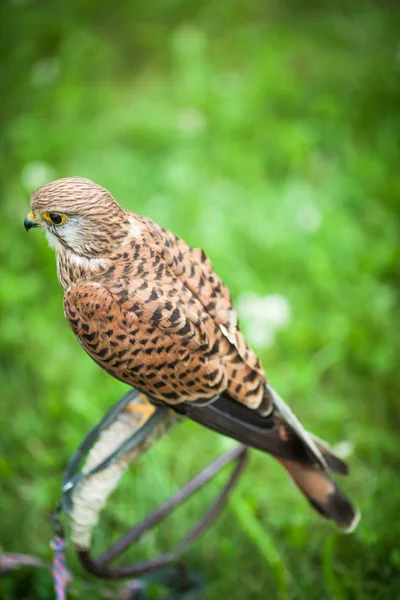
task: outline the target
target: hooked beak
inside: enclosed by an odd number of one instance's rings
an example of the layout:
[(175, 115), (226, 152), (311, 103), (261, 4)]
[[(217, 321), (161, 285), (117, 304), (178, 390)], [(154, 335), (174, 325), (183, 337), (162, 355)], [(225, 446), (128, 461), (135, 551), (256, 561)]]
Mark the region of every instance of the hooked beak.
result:
[(41, 226), (39, 224), (36, 220), (34, 215), (32, 211), (25, 217), (24, 222), (24, 226), (26, 230), (27, 231), (28, 231), (32, 228), (36, 228)]

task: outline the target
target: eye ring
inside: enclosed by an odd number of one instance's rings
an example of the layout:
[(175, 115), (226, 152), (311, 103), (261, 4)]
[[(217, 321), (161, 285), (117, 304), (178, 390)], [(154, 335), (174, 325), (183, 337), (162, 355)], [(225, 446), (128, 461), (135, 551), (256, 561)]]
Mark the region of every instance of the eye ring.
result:
[(42, 215), (45, 220), (54, 225), (59, 226), (65, 223), (68, 219), (68, 217), (59, 213), (47, 213), (47, 212)]

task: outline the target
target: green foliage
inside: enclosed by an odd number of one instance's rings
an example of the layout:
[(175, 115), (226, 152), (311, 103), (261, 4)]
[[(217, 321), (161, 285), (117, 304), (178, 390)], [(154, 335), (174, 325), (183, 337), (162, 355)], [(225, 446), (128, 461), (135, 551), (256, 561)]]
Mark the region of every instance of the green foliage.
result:
[[(398, 46), (399, 10), (393, 3), (273, 2), (176, 0), (56, 2), (10, 0), (1, 7), (3, 58), (0, 74), (5, 92), (0, 96), (2, 124), (0, 274), (2, 396), (1, 507), (0, 542), (5, 551), (28, 552), (49, 560), (50, 512), (58, 499), (62, 468), (84, 434), (126, 389), (97, 368), (81, 349), (63, 318), (62, 295), (56, 279), (54, 257), (39, 231), (26, 235), (22, 225), (32, 189), (54, 178), (75, 175), (87, 176), (107, 187), (125, 208), (150, 216), (208, 253), (237, 300), (243, 292), (284, 295), (291, 308), (291, 322), (277, 333), (272, 346), (256, 346), (272, 381), (309, 429), (331, 442), (353, 440), (352, 476), (342, 484), (360, 506), (364, 517), (355, 535), (344, 538), (309, 509), (274, 461), (254, 452), (247, 472), (227, 509), (209, 533), (189, 550), (186, 561), (205, 578), (204, 599), (266, 598), (392, 600), (400, 595), (400, 577), (398, 508), (400, 503), (398, 335), (399, 311), (399, 110), (400, 94)], [(189, 422), (178, 427), (133, 468), (111, 500), (95, 542), (101, 547), (151, 510), (229, 443)], [(143, 559), (169, 547), (217, 490), (213, 486), (130, 552), (131, 559)], [(0, 582), (1, 598), (52, 598), (51, 582), (47, 572), (7, 574)], [(77, 597), (99, 598), (101, 585), (85, 575), (70, 555)]]

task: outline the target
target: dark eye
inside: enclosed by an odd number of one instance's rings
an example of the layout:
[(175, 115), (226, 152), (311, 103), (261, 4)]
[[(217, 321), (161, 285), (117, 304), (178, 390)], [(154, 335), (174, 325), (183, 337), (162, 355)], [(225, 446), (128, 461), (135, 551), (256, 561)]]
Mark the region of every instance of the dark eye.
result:
[(63, 220), (61, 215), (56, 213), (49, 213), (49, 218), (53, 224), (58, 225), (62, 223), (62, 219)]

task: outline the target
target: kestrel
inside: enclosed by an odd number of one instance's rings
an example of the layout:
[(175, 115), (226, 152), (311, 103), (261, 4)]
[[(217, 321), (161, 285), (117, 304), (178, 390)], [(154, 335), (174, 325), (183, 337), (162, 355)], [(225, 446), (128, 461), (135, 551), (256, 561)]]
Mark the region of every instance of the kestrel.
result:
[(31, 211), (24, 221), (25, 228), (42, 227), (56, 254), (58, 278), (63, 289), (65, 316), (81, 345), (97, 364), (114, 377), (144, 392), (156, 403), (166, 403), (179, 412), (194, 418), (210, 428), (274, 455), (286, 469), (312, 505), (323, 515), (334, 520), (345, 531), (353, 530), (358, 520), (358, 513), (332, 480), (330, 472), (347, 473), (347, 466), (318, 440), (307, 433), (287, 406), (271, 386), (257, 357), (248, 345), (240, 329), (229, 291), (213, 269), (210, 261), (202, 250), (191, 247), (178, 237), (149, 219), (123, 209), (106, 189), (87, 179), (74, 177), (54, 181), (38, 189), (31, 197)]

